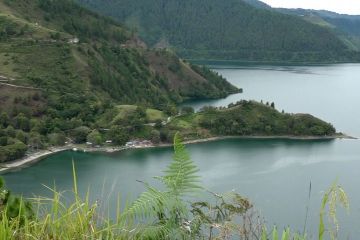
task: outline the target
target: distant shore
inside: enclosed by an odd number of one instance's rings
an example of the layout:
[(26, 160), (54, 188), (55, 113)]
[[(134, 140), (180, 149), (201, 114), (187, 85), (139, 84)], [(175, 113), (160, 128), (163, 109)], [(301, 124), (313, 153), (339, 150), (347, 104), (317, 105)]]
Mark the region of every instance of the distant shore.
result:
[[(130, 149), (142, 149), (151, 148), (170, 147), (174, 144), (168, 143), (162, 143), (158, 144), (144, 146), (124, 147), (115, 146), (99, 147), (100, 148), (86, 146), (86, 145), (71, 144), (64, 146), (56, 147), (52, 147), (48, 149), (35, 152), (29, 153), (24, 157), (20, 159), (10, 162), (4, 163), (0, 165), (0, 174), (10, 170), (28, 166), (37, 162), (47, 157), (61, 152), (70, 150), (74, 150), (82, 152), (100, 152), (111, 153), (118, 152)], [(192, 144), (201, 143), (224, 140), (229, 139), (273, 139), (296, 140), (324, 140), (347, 139), (357, 139), (357, 138), (349, 136), (342, 134), (338, 134), (333, 136), (278, 136), (222, 136), (199, 139), (187, 140), (183, 141), (185, 145)]]

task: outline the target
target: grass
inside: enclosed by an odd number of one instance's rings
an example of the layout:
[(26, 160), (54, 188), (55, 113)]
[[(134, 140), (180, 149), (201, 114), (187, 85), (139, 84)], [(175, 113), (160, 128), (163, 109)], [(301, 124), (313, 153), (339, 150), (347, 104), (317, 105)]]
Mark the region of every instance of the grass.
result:
[[(117, 113), (118, 114), (114, 117), (113, 122), (115, 122), (118, 120), (123, 120), (127, 118), (135, 112), (138, 106), (134, 105), (119, 105), (116, 107)], [(163, 112), (159, 110), (149, 108), (145, 110), (146, 114), (146, 118), (148, 122), (155, 122), (158, 120), (159, 120), (163, 121), (167, 119), (167, 115)]]
[(28, 37), (30, 39), (49, 39), (51, 33), (56, 33), (56, 31), (50, 29), (35, 23), (36, 22), (30, 22), (25, 20), (21, 18), (19, 18), (11, 14), (8, 14), (0, 13), (0, 18), (6, 18), (7, 21), (12, 22), (18, 25), (19, 26), (23, 26), (27, 25), (29, 27), (28, 31), (32, 34), (25, 37)]
[(60, 192), (55, 189), (47, 188), (54, 193), (52, 198), (43, 198), (41, 197), (30, 199), (33, 203), (36, 214), (36, 219), (27, 219), (15, 218), (10, 220), (6, 215), (6, 210), (2, 214), (2, 219), (0, 223), (0, 239), (15, 240), (28, 240), (41, 239), (46, 240), (55, 239), (64, 240), (87, 239), (126, 239), (127, 231), (125, 228), (125, 223), (120, 221), (120, 201), (118, 208), (118, 216), (114, 222), (99, 215), (100, 210), (98, 204), (89, 202), (89, 194), (87, 194), (83, 200), (78, 193), (75, 169), (73, 166), (74, 186), (71, 197), (74, 199), (70, 204), (68, 199)]
[(11, 77), (16, 78), (20, 75), (14, 71), (14, 65), (12, 62), (12, 57), (9, 53), (3, 52), (1, 51), (1, 47), (0, 50), (0, 74), (5, 76), (7, 77)]
[(163, 112), (159, 110), (153, 109), (146, 109), (146, 116), (148, 121), (151, 122), (155, 122), (159, 120), (161, 121), (165, 121), (167, 118), (166, 114)]
[(116, 108), (116, 109), (118, 113), (116, 116), (113, 120), (114, 121), (126, 119), (128, 116), (132, 114), (136, 111), (137, 107), (136, 105), (118, 105)]
[[(0, 99), (0, 110), (3, 110), (8, 112), (12, 111), (13, 107), (15, 106), (22, 109), (25, 112), (35, 113), (40, 111), (44, 109), (46, 103), (41, 99), (40, 99), (36, 101), (32, 97), (36, 94), (40, 95), (40, 91), (36, 90), (26, 89), (20, 89), (13, 87), (2, 85), (0, 85), (1, 98)], [(15, 103), (15, 99), (20, 99), (19, 103)], [(26, 100), (26, 104), (25, 104), (21, 102), (25, 100)]]

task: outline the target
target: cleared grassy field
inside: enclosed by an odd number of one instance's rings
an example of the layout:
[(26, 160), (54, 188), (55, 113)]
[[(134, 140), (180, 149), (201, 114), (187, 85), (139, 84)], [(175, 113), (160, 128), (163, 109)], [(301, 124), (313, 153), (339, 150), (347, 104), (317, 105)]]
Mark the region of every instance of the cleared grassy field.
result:
[(148, 121), (151, 122), (155, 122), (160, 120), (161, 121), (165, 121), (167, 119), (167, 115), (163, 112), (159, 110), (153, 109), (147, 109), (146, 112), (146, 116)]
[(0, 90), (1, 94), (0, 99), (0, 111), (5, 111), (11, 113), (15, 106), (17, 110), (21, 110), (33, 116), (38, 114), (43, 111), (46, 105), (45, 101), (41, 97), (41, 92), (37, 90), (28, 89), (20, 88), (13, 87), (0, 84)]

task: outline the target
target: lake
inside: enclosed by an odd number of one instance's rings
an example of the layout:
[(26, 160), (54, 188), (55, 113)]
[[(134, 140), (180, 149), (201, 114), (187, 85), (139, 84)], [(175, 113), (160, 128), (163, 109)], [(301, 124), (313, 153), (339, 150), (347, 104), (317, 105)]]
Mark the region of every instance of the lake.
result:
[[(199, 167), (203, 185), (213, 191), (222, 193), (233, 189), (252, 200), (258, 210), (266, 219), (269, 225), (276, 224), (281, 227), (290, 225), (294, 229), (303, 230), (310, 182), (312, 186), (308, 227), (311, 234), (316, 234), (321, 197), (326, 189), (337, 179), (349, 195), (351, 207), (349, 216), (340, 210), (341, 239), (356, 239), (360, 234), (360, 205), (360, 194), (359, 190), (360, 178), (360, 140), (318, 140), (314, 141), (282, 140), (233, 139), (197, 144), (188, 146), (191, 156)], [(221, 106), (243, 99), (251, 99), (275, 102), (276, 108), (288, 112), (303, 112), (310, 113), (332, 123), (340, 131), (353, 136), (360, 136), (360, 107), (359, 81), (360, 71), (360, 64), (342, 64), (338, 65), (310, 66), (211, 66), (235, 85), (243, 88), (245, 93), (233, 95), (225, 99), (190, 102), (186, 103), (198, 109), (205, 105)], [(130, 150), (111, 154), (73, 152), (69, 151), (54, 155), (30, 167), (5, 174), (4, 176), (10, 189), (26, 196), (51, 194), (42, 184), (49, 186), (56, 184), (58, 189), (67, 190), (72, 188), (71, 160), (75, 161), (80, 189), (84, 194), (90, 186), (92, 199), (99, 199), (103, 205), (116, 206), (117, 193), (121, 191), (121, 197), (132, 199), (145, 189), (136, 180), (148, 181), (154, 184), (153, 176), (158, 176), (169, 163), (172, 155), (172, 148)]]

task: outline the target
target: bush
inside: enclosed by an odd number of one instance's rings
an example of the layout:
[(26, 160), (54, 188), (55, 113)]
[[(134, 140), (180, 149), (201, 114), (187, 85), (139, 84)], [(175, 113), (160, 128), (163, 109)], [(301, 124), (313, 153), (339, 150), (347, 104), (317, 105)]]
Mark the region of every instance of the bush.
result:
[(193, 114), (195, 112), (194, 108), (193, 108), (189, 106), (186, 106), (181, 109), (181, 114), (186, 115)]
[(111, 139), (114, 144), (119, 145), (125, 145), (126, 143), (129, 139), (129, 135), (126, 130), (119, 126), (113, 126), (108, 133), (108, 137)]
[(3, 162), (15, 160), (20, 158), (24, 156), (28, 148), (27, 147), (24, 143), (20, 142), (17, 142), (17, 143), (5, 146), (0, 147), (0, 161)]
[(64, 133), (60, 132), (61, 133), (53, 133), (48, 135), (49, 143), (54, 146), (62, 146), (64, 145), (66, 141), (66, 137)]
[(88, 133), (89, 135), (90, 130), (89, 128), (85, 126), (81, 126), (81, 127), (76, 128), (72, 131), (72, 135), (75, 143), (85, 143), (87, 139)]
[(93, 130), (92, 132), (88, 134), (87, 138), (87, 142), (89, 142), (96, 145), (101, 145), (103, 143), (103, 139), (101, 134), (97, 130)]

